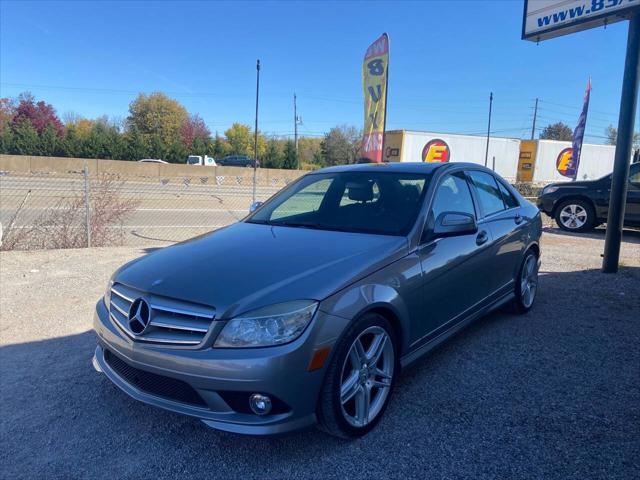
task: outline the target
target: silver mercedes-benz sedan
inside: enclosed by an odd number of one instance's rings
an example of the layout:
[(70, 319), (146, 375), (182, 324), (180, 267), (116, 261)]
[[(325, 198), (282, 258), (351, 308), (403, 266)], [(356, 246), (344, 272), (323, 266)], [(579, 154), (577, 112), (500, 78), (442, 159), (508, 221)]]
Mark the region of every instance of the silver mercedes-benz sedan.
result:
[(248, 434), (276, 434), (319, 425), (325, 432), (344, 437), (362, 436), (376, 425), (388, 404), (399, 372), (470, 322), (507, 303), (518, 313), (530, 310), (536, 295), (540, 254), (541, 217), (539, 211), (493, 171), (472, 164), (454, 163), (436, 164), (400, 163), (333, 167), (307, 174), (271, 198), (240, 222), (180, 244), (156, 251), (123, 266), (111, 277), (104, 296), (96, 305), (95, 325), (98, 341), (93, 366), (134, 399), (195, 417), (214, 428)]

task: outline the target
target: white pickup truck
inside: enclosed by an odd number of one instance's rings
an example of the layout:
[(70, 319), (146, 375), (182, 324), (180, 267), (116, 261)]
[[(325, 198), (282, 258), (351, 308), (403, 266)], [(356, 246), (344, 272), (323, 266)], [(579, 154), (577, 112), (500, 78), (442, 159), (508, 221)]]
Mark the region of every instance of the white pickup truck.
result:
[(217, 166), (214, 158), (206, 155), (202, 156), (196, 155), (189, 155), (186, 163), (189, 165), (213, 166)]

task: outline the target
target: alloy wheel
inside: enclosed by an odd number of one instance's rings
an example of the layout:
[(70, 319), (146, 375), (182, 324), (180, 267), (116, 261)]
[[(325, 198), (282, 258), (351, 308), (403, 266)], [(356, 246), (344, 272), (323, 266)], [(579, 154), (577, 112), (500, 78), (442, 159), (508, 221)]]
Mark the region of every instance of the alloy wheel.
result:
[(560, 220), (565, 227), (569, 229), (578, 229), (584, 226), (587, 221), (588, 217), (588, 213), (581, 205), (573, 204), (568, 204), (561, 210), (560, 215)]
[(525, 308), (529, 308), (533, 303), (537, 289), (538, 279), (538, 265), (537, 258), (533, 255), (529, 255), (526, 260), (523, 266), (521, 276), (521, 281), (520, 285), (521, 289), (521, 300)]
[(394, 373), (395, 361), (395, 354), (392, 340), (384, 328), (377, 326), (373, 326), (364, 330), (355, 340), (351, 346), (342, 368), (340, 390), (340, 402), (343, 415), (346, 421), (354, 427), (364, 427), (376, 418), (381, 411), (390, 392)]

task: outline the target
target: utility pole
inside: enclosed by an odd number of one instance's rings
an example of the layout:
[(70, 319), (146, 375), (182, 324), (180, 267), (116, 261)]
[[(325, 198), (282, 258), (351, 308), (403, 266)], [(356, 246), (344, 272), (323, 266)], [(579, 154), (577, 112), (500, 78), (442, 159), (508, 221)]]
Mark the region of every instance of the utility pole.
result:
[(298, 122), (299, 120), (297, 114), (297, 98), (295, 92), (294, 93), (293, 99), (294, 111), (294, 137), (295, 151), (297, 163), (297, 169), (299, 169), (299, 165), (298, 144)]
[(491, 91), (490, 96), (489, 113), (488, 122), (487, 139), (486, 144), (486, 148), (484, 166), (487, 167), (488, 159), (489, 142), (490, 136), (491, 121), (492, 111), (492, 107), (493, 95)]
[(90, 195), (89, 172), (88, 166), (85, 162), (83, 173), (84, 173), (84, 186), (85, 208), (85, 225), (87, 238), (86, 243), (87, 248), (91, 247), (91, 220), (90, 199)]
[(629, 171), (629, 161), (632, 151), (632, 141), (640, 77), (640, 13), (636, 13), (628, 22), (628, 36), (618, 124), (618, 133), (615, 152), (604, 250), (602, 271), (606, 273), (614, 273), (618, 271), (620, 250)]
[(256, 66), (257, 72), (256, 95), (255, 121), (254, 138), (254, 151), (253, 174), (253, 185), (252, 202), (256, 202), (256, 194), (257, 172), (257, 167), (258, 157), (257, 153), (258, 137), (258, 121), (259, 89), (260, 67), (260, 61), (258, 58)]
[(536, 125), (537, 116), (538, 104), (539, 99), (537, 98), (536, 97), (535, 102), (534, 112), (533, 121), (531, 135), (531, 140), (534, 140)]

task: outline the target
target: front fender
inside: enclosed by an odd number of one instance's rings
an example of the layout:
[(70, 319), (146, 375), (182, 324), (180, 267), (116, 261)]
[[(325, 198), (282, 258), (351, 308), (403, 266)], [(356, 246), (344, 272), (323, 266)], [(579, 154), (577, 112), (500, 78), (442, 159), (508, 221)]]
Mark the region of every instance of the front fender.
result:
[(320, 309), (330, 314), (351, 320), (357, 319), (368, 312), (375, 310), (382, 313), (395, 325), (401, 348), (400, 355), (404, 354), (407, 350), (409, 345), (409, 337), (406, 333), (410, 327), (408, 307), (397, 289), (388, 284), (368, 283), (366, 278), (362, 283), (354, 285), (331, 296), (321, 303)]

